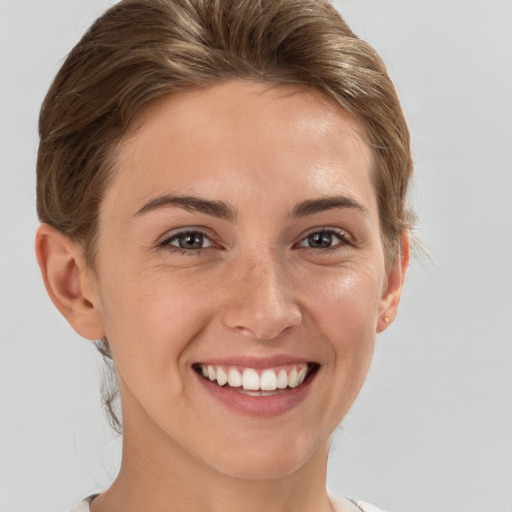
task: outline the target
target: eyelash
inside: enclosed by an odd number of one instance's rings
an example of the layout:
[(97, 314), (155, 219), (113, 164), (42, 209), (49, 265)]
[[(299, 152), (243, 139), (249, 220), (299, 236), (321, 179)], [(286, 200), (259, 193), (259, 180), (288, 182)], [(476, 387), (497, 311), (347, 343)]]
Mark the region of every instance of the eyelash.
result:
[[(189, 256), (198, 256), (211, 247), (219, 248), (210, 238), (207, 234), (200, 230), (185, 230), (173, 234), (160, 242), (159, 247), (170, 251), (180, 255)], [(303, 237), (298, 243), (294, 244), (294, 247), (302, 247), (308, 250), (317, 252), (319, 250), (326, 252), (334, 252), (340, 250), (347, 245), (353, 245), (349, 237), (345, 231), (327, 227), (318, 229), (312, 231)], [(173, 245), (172, 242), (186, 235), (199, 235), (210, 242), (210, 246), (194, 249), (186, 249)], [(327, 248), (310, 247), (300, 245), (310, 237), (318, 234), (334, 236), (341, 241)]]
[[(218, 247), (213, 243), (208, 235), (204, 232), (198, 229), (189, 229), (191, 230), (186, 230), (175, 233), (161, 241), (159, 244), (159, 247), (180, 255), (189, 256), (197, 256), (203, 253), (203, 251), (208, 249), (211, 247)], [(203, 240), (205, 239), (210, 242), (210, 246), (197, 248), (198, 249), (186, 249), (170, 244), (174, 241), (186, 235), (200, 235)]]
[[(333, 228), (324, 227), (324, 228), (316, 229), (312, 231), (305, 236), (296, 244), (300, 247), (314, 251), (320, 250), (325, 251), (334, 252), (340, 250), (347, 245), (353, 245), (348, 235), (345, 231)], [(313, 235), (317, 235), (318, 234), (328, 235), (337, 237), (341, 241), (329, 247), (325, 248), (318, 248), (299, 245)]]

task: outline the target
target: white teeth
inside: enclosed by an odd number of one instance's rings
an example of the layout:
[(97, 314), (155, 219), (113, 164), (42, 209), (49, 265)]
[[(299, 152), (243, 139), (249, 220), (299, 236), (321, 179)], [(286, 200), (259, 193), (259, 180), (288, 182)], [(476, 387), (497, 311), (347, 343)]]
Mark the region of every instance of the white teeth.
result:
[(289, 387), (294, 388), (298, 386), (299, 385), (298, 378), (298, 373), (296, 369), (297, 368), (293, 368), (288, 377), (288, 385)]
[(274, 371), (269, 369), (264, 371), (261, 376), (261, 380), (260, 385), (261, 390), (275, 390), (277, 387), (277, 379), (276, 375)]
[(298, 385), (301, 385), (304, 381), (307, 374), (307, 367), (303, 367), (298, 373)]
[(228, 375), (223, 369), (219, 367), (217, 370), (217, 382), (219, 386), (224, 386), (228, 381)]
[(248, 368), (244, 370), (243, 375), (242, 383), (242, 387), (247, 390), (260, 390), (260, 379), (258, 373), (253, 369)]
[(281, 369), (277, 377), (277, 388), (282, 389), (288, 387), (288, 376), (285, 370)]
[(289, 375), (284, 368), (281, 368), (277, 374), (275, 370), (271, 369), (266, 369), (261, 372), (261, 377), (256, 369), (249, 368), (245, 368), (242, 374), (236, 367), (231, 367), (226, 370), (225, 367), (210, 365), (201, 365), (201, 372), (204, 377), (212, 381), (216, 381), (219, 386), (224, 386), (227, 384), (234, 388), (241, 387), (245, 390), (252, 391), (273, 391), (288, 388), (295, 388), (301, 385), (304, 381), (308, 373), (308, 366), (304, 364), (292, 367)]
[(234, 368), (230, 368), (228, 372), (228, 383), (230, 387), (241, 387), (242, 385), (242, 377), (240, 373), (235, 369)]

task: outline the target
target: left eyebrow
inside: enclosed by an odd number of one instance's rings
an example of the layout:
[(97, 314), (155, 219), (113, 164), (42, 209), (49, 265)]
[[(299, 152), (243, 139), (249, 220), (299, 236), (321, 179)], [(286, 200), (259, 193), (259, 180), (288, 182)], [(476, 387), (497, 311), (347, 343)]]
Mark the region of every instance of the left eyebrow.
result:
[(354, 209), (368, 216), (369, 214), (368, 210), (362, 205), (351, 197), (345, 196), (331, 196), (317, 199), (307, 200), (296, 205), (292, 212), (292, 216), (299, 217), (310, 215), (338, 208), (345, 209)]

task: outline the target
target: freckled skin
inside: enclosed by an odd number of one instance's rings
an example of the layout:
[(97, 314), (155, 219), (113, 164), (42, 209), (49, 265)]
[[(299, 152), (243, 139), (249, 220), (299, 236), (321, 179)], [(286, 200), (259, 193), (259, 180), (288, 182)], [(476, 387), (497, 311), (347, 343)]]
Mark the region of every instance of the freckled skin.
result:
[[(329, 436), (351, 406), (367, 374), (377, 332), (383, 328), (379, 319), (397, 293), (390, 289), (379, 230), (377, 199), (370, 180), (372, 157), (358, 124), (318, 91), (303, 92), (284, 86), (275, 88), (240, 81), (179, 93), (154, 103), (137, 122), (138, 128), (122, 142), (115, 175), (101, 205), (96, 272), (90, 274), (99, 307), (99, 321), (111, 347), (119, 378), (125, 431), (123, 468), (110, 496), (121, 504), (123, 496), (136, 495), (127, 482), (161, 495), (175, 496), (192, 481), (212, 497), (212, 488), (228, 487), (235, 481), (251, 497), (249, 482), (287, 485), (304, 502), (325, 506), (325, 469)], [(223, 407), (203, 390), (190, 366), (195, 362), (215, 358), (286, 353), (321, 364), (305, 400), (286, 414), (271, 418), (250, 418)], [(228, 203), (238, 214), (232, 221), (168, 205), (137, 216), (136, 212), (153, 198), (166, 194), (187, 195)], [(367, 213), (349, 208), (328, 210), (295, 218), (289, 213), (302, 201), (335, 195), (349, 196), (363, 206)], [(202, 231), (212, 244), (197, 252), (159, 243), (183, 228)], [(308, 248), (307, 235), (327, 228), (338, 229), (347, 236), (348, 243), (334, 238), (335, 250)], [(204, 497), (199, 491), (186, 510), (200, 510)], [(300, 482), (307, 482), (307, 496), (300, 489)], [(97, 511), (108, 501), (97, 499)], [(158, 486), (165, 480), (166, 490)]]

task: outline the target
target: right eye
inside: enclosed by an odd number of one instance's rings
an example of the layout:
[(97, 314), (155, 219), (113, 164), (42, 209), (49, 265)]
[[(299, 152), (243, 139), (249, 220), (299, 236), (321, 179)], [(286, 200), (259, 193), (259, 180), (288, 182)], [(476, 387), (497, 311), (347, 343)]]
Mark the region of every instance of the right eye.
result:
[(213, 246), (213, 244), (209, 238), (203, 233), (199, 231), (182, 231), (171, 236), (162, 241), (160, 245), (163, 247), (175, 247), (185, 251), (198, 251), (205, 248)]

